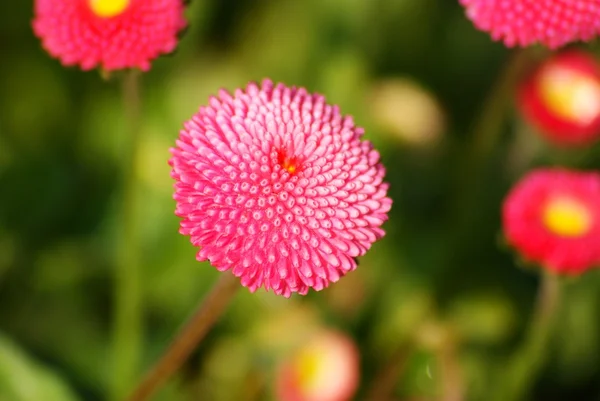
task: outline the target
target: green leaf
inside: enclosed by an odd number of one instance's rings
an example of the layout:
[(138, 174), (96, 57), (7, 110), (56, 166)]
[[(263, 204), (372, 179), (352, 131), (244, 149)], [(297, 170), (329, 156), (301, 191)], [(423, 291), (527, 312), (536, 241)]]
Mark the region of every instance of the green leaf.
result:
[(0, 401), (75, 401), (78, 399), (65, 383), (61, 379), (58, 375), (48, 368), (35, 361), (28, 356), (11, 341), (7, 338), (0, 334)]

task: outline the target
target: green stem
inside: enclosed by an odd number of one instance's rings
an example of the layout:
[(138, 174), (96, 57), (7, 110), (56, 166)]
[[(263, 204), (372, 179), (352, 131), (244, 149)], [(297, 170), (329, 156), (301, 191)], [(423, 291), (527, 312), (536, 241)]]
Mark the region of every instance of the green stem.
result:
[(491, 90), (484, 102), (476, 120), (473, 124), (472, 131), (468, 141), (464, 156), (458, 167), (456, 179), (456, 191), (452, 206), (452, 218), (458, 219), (451, 224), (454, 232), (456, 225), (469, 227), (471, 223), (468, 219), (477, 200), (477, 191), (481, 186), (482, 180), (489, 164), (489, 160), (500, 140), (502, 132), (503, 125), (515, 94), (515, 88), (518, 81), (522, 76), (530, 61), (531, 56), (526, 49), (519, 49), (510, 55)]
[(465, 399), (465, 391), (462, 370), (459, 361), (459, 345), (457, 340), (453, 334), (447, 334), (439, 348), (436, 351), (441, 377), (441, 394), (439, 398), (440, 401), (461, 401)]
[(473, 127), (473, 134), (467, 160), (468, 164), (467, 169), (473, 172), (473, 168), (481, 165), (491, 154), (498, 143), (502, 132), (502, 124), (511, 105), (515, 95), (515, 89), (518, 82), (530, 61), (531, 55), (527, 49), (517, 49), (510, 56), (501, 72), (490, 93), (484, 102), (481, 112)]
[(200, 304), (194, 314), (175, 338), (159, 360), (137, 387), (128, 399), (130, 401), (147, 401), (169, 377), (179, 369), (222, 314), (240, 286), (238, 278), (228, 272), (222, 274), (219, 280), (208, 295)]
[(547, 354), (547, 350), (560, 300), (560, 280), (555, 274), (544, 272), (540, 286), (536, 305), (531, 322), (522, 344), (515, 353), (506, 369), (507, 374), (506, 381), (496, 394), (499, 400), (506, 401), (520, 401), (525, 399), (540, 369), (543, 365)]
[(123, 159), (123, 192), (121, 217), (122, 227), (122, 235), (118, 250), (118, 259), (115, 272), (115, 295), (114, 304), (115, 310), (113, 355), (114, 361), (111, 394), (111, 400), (121, 399), (129, 388), (137, 375), (139, 366), (142, 332), (139, 244), (137, 209), (138, 184), (136, 177), (136, 168), (138, 161), (140, 144), (141, 112), (141, 101), (139, 87), (139, 72), (130, 70), (123, 78), (122, 94), (123, 98), (123, 106), (128, 125), (128, 135), (126, 141), (125, 155)]
[(409, 343), (402, 345), (395, 351), (387, 362), (376, 374), (366, 394), (365, 400), (374, 401), (387, 401), (391, 398), (398, 381), (405, 369), (412, 352), (412, 348), (415, 344)]

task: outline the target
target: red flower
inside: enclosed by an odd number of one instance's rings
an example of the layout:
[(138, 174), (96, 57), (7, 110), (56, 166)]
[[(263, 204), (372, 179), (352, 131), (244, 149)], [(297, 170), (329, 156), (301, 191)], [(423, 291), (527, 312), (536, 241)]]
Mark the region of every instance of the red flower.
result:
[(34, 33), (42, 39), (43, 47), (53, 56), (59, 59), (65, 66), (78, 65), (84, 70), (100, 67), (107, 71), (129, 68), (149, 69), (151, 61), (160, 55), (172, 52), (177, 44), (177, 35), (186, 25), (183, 15), (184, 7), (183, 0), (35, 0)]
[(383, 183), (384, 169), (379, 162), (379, 154), (370, 143), (360, 140), (364, 129), (356, 127), (350, 117), (341, 115), (337, 107), (326, 104), (323, 96), (308, 94), (305, 89), (272, 84), (268, 79), (260, 87), (252, 83), (244, 90), (236, 90), (233, 96), (223, 90), (185, 124), (170, 162), (175, 183), (176, 214), (183, 218), (180, 233), (191, 236), (192, 243), (201, 248), (197, 256), (198, 260), (209, 260), (220, 271), (231, 270), (252, 292), (261, 286), (288, 297), (293, 292), (305, 294), (309, 287), (320, 290), (356, 267), (355, 258), (364, 254), (385, 233), (380, 227), (386, 219), (392, 201), (386, 197), (388, 185)]
[(587, 53), (580, 51), (569, 51), (554, 56), (540, 65), (534, 73), (524, 81), (519, 90), (518, 103), (524, 117), (552, 142), (562, 145), (586, 145), (600, 136), (600, 66), (596, 59)]
[(352, 398), (358, 386), (359, 378), (359, 353), (353, 341), (344, 334), (336, 332), (324, 332), (316, 335), (299, 349), (290, 359), (286, 360), (278, 372), (276, 382), (277, 400), (282, 401), (348, 401)]
[(512, 190), (505, 201), (503, 209), (503, 222), (505, 235), (509, 243), (519, 251), (525, 259), (539, 264), (543, 267), (557, 273), (577, 274), (600, 264), (600, 174), (596, 172), (578, 172), (559, 169), (540, 169), (530, 173), (519, 182)]
[(600, 0), (459, 0), (466, 9), (467, 15), (474, 23), (477, 28), (490, 34), (494, 40), (502, 40), (507, 47), (518, 46), (527, 46), (538, 43), (553, 49), (575, 41), (587, 41), (596, 36), (600, 30)]

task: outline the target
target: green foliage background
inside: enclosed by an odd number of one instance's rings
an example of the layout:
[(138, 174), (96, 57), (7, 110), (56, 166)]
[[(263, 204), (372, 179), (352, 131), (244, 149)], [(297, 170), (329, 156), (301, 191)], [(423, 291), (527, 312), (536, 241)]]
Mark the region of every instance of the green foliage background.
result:
[[(531, 165), (560, 163), (583, 168), (600, 167), (597, 148), (575, 153), (546, 148), (534, 158), (514, 167), (516, 130), (527, 130), (512, 111), (503, 127), (503, 137), (481, 163), (466, 172), (459, 168), (473, 139), (472, 125), (510, 52), (474, 29), (455, 0), (194, 0), (186, 13), (191, 24), (175, 55), (158, 59), (143, 80), (143, 157), (138, 169), (143, 192), (138, 206), (143, 236), (144, 368), (157, 358), (170, 337), (219, 275), (209, 264), (195, 262), (195, 249), (178, 232), (167, 159), (182, 124), (221, 87), (232, 89), (266, 77), (323, 93), (368, 130), (366, 136), (381, 151), (394, 203), (384, 237), (362, 260), (358, 269), (327, 290), (288, 300), (262, 292), (253, 295), (242, 289), (225, 316), (177, 378), (156, 398), (164, 400), (272, 400), (273, 371), (305, 327), (322, 325), (343, 330), (355, 338), (362, 352), (362, 385), (358, 400), (395, 348), (418, 336), (429, 321), (453, 332), (460, 338), (460, 361), (470, 400), (490, 400), (507, 356), (522, 337), (534, 300), (539, 275), (518, 266), (500, 238), (500, 205), (507, 190)], [(31, 31), (32, 1), (0, 2), (0, 401), (104, 400), (111, 370), (112, 272), (119, 235), (120, 164), (125, 131), (118, 79), (104, 82), (97, 73), (65, 68), (45, 53)], [(592, 272), (568, 283), (558, 325), (531, 400), (600, 400), (600, 274)], [(374, 122), (369, 94), (380, 79), (407, 76), (432, 91), (444, 108), (448, 121), (441, 142), (425, 150), (395, 139)], [(427, 347), (415, 345), (394, 394), (400, 399), (431, 399), (441, 386), (435, 356)], [(463, 198), (462, 184), (475, 179), (477, 189)]]

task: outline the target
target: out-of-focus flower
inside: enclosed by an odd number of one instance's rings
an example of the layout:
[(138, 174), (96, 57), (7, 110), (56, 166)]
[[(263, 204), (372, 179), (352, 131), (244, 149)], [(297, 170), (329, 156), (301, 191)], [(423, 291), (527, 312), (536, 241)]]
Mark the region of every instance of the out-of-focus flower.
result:
[(503, 209), (503, 220), (504, 232), (508, 243), (516, 248), (526, 260), (537, 263), (543, 267), (557, 273), (578, 274), (600, 264), (600, 174), (596, 172), (580, 172), (561, 169), (539, 169), (528, 174), (512, 189), (505, 201)]
[(538, 43), (553, 49), (575, 41), (588, 41), (597, 35), (600, 30), (600, 0), (595, 0), (458, 0), (466, 9), (467, 17), (471, 19), (477, 28), (490, 34), (494, 40), (502, 40), (507, 47), (520, 46), (527, 46)]
[(185, 26), (183, 0), (35, 0), (35, 13), (33, 23), (34, 32), (42, 41), (43, 47), (66, 66), (79, 65), (84, 71), (99, 67), (106, 71), (110, 71), (128, 68), (138, 68), (144, 71), (150, 69), (150, 62), (158, 56), (172, 52), (176, 47), (179, 33)]
[(397, 78), (382, 81), (375, 86), (372, 92), (370, 101), (371, 111), (375, 121), (382, 129), (391, 133), (397, 138), (413, 145), (426, 146), (438, 141), (445, 127), (445, 117), (441, 107), (432, 94), (427, 91), (411, 80), (407, 79)]
[(347, 401), (352, 398), (358, 386), (359, 380), (359, 353), (356, 346), (352, 340), (344, 334), (333, 331), (323, 331), (316, 334), (283, 363), (278, 372), (276, 380), (276, 392), (278, 401)]
[(369, 142), (360, 140), (364, 130), (355, 126), (351, 117), (341, 115), (337, 107), (326, 104), (323, 96), (309, 93), (303, 88), (288, 87), (265, 80), (260, 87), (252, 82), (245, 90), (237, 89), (233, 95), (223, 90), (185, 124), (170, 161), (175, 185), (176, 214), (182, 218), (180, 233), (191, 236), (191, 243), (201, 248), (197, 255), (198, 260), (209, 260), (220, 271), (231, 270), (251, 292), (262, 286), (288, 297), (294, 291), (305, 295), (310, 287), (319, 291), (356, 267), (356, 257), (363, 255), (385, 233), (380, 227), (387, 218), (392, 200), (386, 197), (388, 184), (383, 182), (385, 171), (379, 160), (379, 154)]
[(568, 51), (554, 56), (540, 65), (522, 84), (519, 91), (519, 107), (526, 119), (539, 130), (539, 132), (553, 142), (560, 145), (586, 145), (600, 136), (600, 65), (594, 57), (582, 51)]

